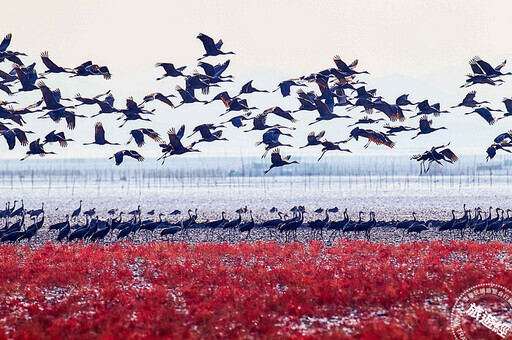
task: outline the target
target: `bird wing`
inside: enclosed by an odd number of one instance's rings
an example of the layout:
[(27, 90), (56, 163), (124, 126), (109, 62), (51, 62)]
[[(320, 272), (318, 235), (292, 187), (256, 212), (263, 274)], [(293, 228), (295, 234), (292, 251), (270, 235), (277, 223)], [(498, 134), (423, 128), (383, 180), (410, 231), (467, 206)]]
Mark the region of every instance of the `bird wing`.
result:
[(340, 71), (345, 72), (350, 72), (351, 70), (347, 65), (346, 63), (342, 61), (339, 55), (335, 55), (333, 58), (333, 60), (336, 65), (336, 66)]
[(98, 142), (103, 143), (101, 142), (105, 141), (105, 131), (101, 122), (97, 122), (95, 125), (95, 141)]
[(0, 50), (1, 52), (6, 51), (11, 41), (12, 36), (11, 32), (4, 37), (4, 38), (1, 44), (0, 45)]
[(349, 65), (348, 66), (349, 68), (353, 70), (356, 66), (357, 68), (358, 63), (358, 59), (356, 59)]
[(30, 87), (32, 86), (32, 84), (29, 79), (27, 74), (21, 69), (19, 65), (15, 65), (14, 68), (15, 71), (17, 76), (21, 83), (23, 88)]
[(252, 88), (252, 84), (253, 80), (250, 80), (250, 81), (243, 85), (241, 89), (240, 93), (248, 93), (248, 91)]
[(13, 129), (12, 131), (15, 133), (16, 137), (20, 143), (20, 144), (24, 146), (28, 144), (28, 140), (25, 132), (17, 128)]
[(223, 43), (222, 39), (219, 39), (219, 40), (215, 45), (216, 48), (220, 50), (223, 44)]
[(215, 71), (214, 66), (208, 63), (204, 62), (200, 62), (199, 65), (204, 70), (206, 75), (213, 77), (215, 76)]
[(183, 124), (178, 131), (176, 135), (179, 139), (180, 141), (183, 138), (185, 130), (185, 125)]
[(218, 49), (215, 44), (213, 39), (210, 37), (202, 33), (201, 33), (196, 37), (202, 42), (205, 49), (207, 53), (218, 50)]
[(279, 164), (282, 160), (279, 149), (276, 149), (272, 152), (271, 157), (271, 163), (274, 164)]
[(144, 161), (144, 157), (137, 152), (138, 151), (132, 150), (125, 150), (123, 151), (124, 155), (131, 157), (138, 160), (140, 162)]
[(502, 67), (503, 68), (506, 64), (507, 60), (504, 60), (503, 62), (495, 67), (495, 70), (500, 71)]
[(170, 144), (174, 150), (178, 150), (183, 148), (183, 146), (178, 135), (176, 133), (174, 129), (174, 128), (170, 130), (169, 129), (168, 134)]
[(55, 108), (61, 105), (57, 102), (54, 95), (50, 89), (46, 86), (44, 82), (40, 81), (37, 84), (42, 93), (46, 106), (50, 108)]
[(132, 110), (136, 110), (138, 109), (138, 105), (136, 103), (133, 99), (134, 98), (130, 97), (126, 99), (126, 105), (127, 109), (131, 111)]
[(214, 73), (213, 77), (218, 78), (216, 77), (220, 77), (222, 73), (226, 70), (230, 63), (230, 62), (229, 58), (228, 60), (221, 64), (218, 64), (214, 66)]
[(473, 74), (484, 74), (484, 72), (478, 64), (477, 61), (481, 59), (477, 56), (474, 56), (469, 62), (470, 65), (472, 69)]
[(452, 162), (456, 162), (458, 161), (458, 157), (448, 148), (445, 149), (440, 151), (440, 152), (444, 157), (448, 159)]
[(429, 106), (428, 100), (425, 100), (417, 104), (417, 108), (421, 111), (425, 111), (429, 109), (430, 109), (430, 104)]
[(156, 99), (168, 105), (173, 108), (176, 106), (166, 97), (162, 94), (160, 93), (156, 93), (155, 99)]
[(135, 129), (130, 131), (131, 136), (132, 136), (136, 143), (138, 147), (142, 147), (145, 143), (144, 138), (144, 136), (143, 132), (139, 129)]
[(479, 109), (474, 110), (491, 125), (494, 124), (495, 120), (490, 111), (484, 108), (477, 108)]
[(329, 109), (327, 105), (325, 103), (318, 99), (315, 99), (315, 103), (317, 110), (319, 113), (320, 117), (326, 117), (331, 115), (332, 113)]
[(465, 97), (462, 102), (465, 103), (465, 102), (469, 102), (473, 101), (476, 95), (476, 91), (472, 91), (468, 93)]
[(420, 119), (419, 123), (419, 127), (421, 132), (425, 132), (429, 130), (430, 126), (430, 124), (427, 116), (424, 116)]
[(15, 148), (16, 134), (11, 130), (9, 130), (5, 132), (4, 131), (3, 135), (8, 145), (9, 150), (11, 150)]
[(69, 113), (65, 115), (65, 119), (67, 123), (68, 128), (72, 130), (75, 128), (76, 124), (76, 118), (74, 114), (70, 113)]
[(57, 65), (49, 58), (48, 53), (49, 52), (45, 51), (41, 53), (41, 57), (42, 61), (44, 64), (50, 71), (55, 70), (61, 69), (62, 68)]
[(488, 63), (480, 59), (476, 61), (477, 63), (485, 73), (487, 75), (495, 74), (496, 72), (492, 66)]
[(161, 142), (161, 139), (159, 134), (152, 129), (148, 128), (144, 128), (140, 130), (149, 137), (154, 140), (158, 142)]
[(503, 101), (504, 104), (506, 108), (508, 113), (512, 113), (512, 99), (508, 98), (504, 98)]
[(117, 166), (121, 164), (122, 163), (124, 154), (123, 151), (119, 151), (114, 154), (114, 158)]

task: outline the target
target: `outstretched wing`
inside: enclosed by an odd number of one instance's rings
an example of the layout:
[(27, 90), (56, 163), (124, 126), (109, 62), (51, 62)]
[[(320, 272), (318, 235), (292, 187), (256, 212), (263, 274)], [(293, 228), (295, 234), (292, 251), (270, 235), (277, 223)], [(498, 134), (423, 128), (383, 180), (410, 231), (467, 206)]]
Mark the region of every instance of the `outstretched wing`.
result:
[(41, 57), (42, 61), (47, 68), (51, 71), (58, 70), (59, 70), (62, 68), (57, 65), (49, 58), (48, 53), (49, 52), (45, 51), (41, 53)]
[(335, 55), (333, 58), (334, 63), (335, 63), (337, 68), (342, 72), (351, 72), (351, 70), (347, 65), (346, 63), (342, 61), (339, 55)]
[(280, 153), (280, 152), (279, 148), (278, 148), (274, 150), (271, 155), (271, 163), (274, 164), (279, 164), (282, 160)]
[(104, 141), (105, 141), (105, 131), (101, 122), (97, 122), (95, 125), (95, 141), (100, 143)]
[(12, 36), (11, 32), (4, 37), (4, 38), (1, 44), (0, 45), (0, 50), (1, 52), (6, 51), (11, 41)]
[(183, 124), (178, 131), (177, 134), (176, 134), (180, 141), (183, 138), (185, 130), (185, 125)]
[(440, 152), (444, 157), (448, 159), (452, 162), (456, 162), (458, 161), (458, 157), (448, 148), (445, 149), (440, 151)]

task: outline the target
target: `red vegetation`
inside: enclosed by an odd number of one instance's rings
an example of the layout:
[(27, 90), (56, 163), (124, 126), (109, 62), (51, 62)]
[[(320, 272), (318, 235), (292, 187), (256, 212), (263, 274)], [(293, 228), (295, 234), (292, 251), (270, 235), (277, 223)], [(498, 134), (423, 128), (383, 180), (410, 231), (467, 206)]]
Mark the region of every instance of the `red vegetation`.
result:
[(354, 241), (342, 241), (333, 247), (325, 247), (316, 241), (306, 245), (298, 243), (281, 245), (277, 243), (204, 244), (196, 245), (158, 243), (134, 246), (128, 243), (109, 246), (87, 245), (48, 245), (32, 250), (26, 246), (0, 246), (0, 338), (108, 338), (250, 338), (291, 337), (362, 338), (367, 339), (388, 338), (443, 339), (451, 337), (449, 320), (451, 307), (462, 292), (475, 284), (489, 282), (512, 288), (511, 264), (512, 246), (500, 243), (481, 244), (470, 242), (419, 242), (393, 246)]

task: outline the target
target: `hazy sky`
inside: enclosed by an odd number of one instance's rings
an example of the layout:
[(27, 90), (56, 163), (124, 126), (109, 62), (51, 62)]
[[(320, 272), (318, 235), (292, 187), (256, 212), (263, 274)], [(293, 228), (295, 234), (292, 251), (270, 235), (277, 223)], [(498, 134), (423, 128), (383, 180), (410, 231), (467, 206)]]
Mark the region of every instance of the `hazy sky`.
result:
[[(0, 25), (0, 34), (13, 33), (10, 49), (28, 53), (23, 62), (38, 61), (37, 71), (45, 71), (38, 54), (47, 49), (53, 62), (65, 67), (74, 67), (87, 60), (108, 66), (114, 77), (110, 81), (95, 77), (68, 79), (67, 75), (50, 75), (45, 82), (52, 88), (60, 88), (64, 97), (72, 97), (78, 92), (87, 97), (111, 89), (116, 98), (116, 107), (124, 107), (125, 98), (132, 95), (139, 103), (143, 96), (155, 91), (174, 93), (175, 84), (185, 85), (182, 78), (155, 80), (164, 70), (154, 67), (155, 62), (172, 62), (178, 66), (187, 65), (186, 74), (197, 68), (197, 60), (205, 51), (196, 36), (200, 32), (224, 41), (223, 51), (235, 51), (236, 55), (207, 58), (206, 62), (217, 63), (230, 58), (231, 64), (226, 73), (235, 76), (234, 83), (212, 90), (209, 96), (197, 95), (206, 100), (224, 89), (235, 95), (244, 83), (253, 78), (257, 88), (273, 90), (281, 80), (306, 75), (333, 66), (332, 57), (337, 53), (347, 62), (359, 58), (358, 70), (367, 70), (372, 74), (359, 77), (391, 103), (401, 93), (409, 93), (412, 101), (429, 99), (430, 103), (441, 102), (442, 110), (458, 104), (469, 90), (459, 88), (470, 71), (468, 60), (477, 54), (494, 66), (511, 57), (510, 40), (512, 3), (505, 1), (189, 1), (99, 1), (28, 1), (23, 7), (13, 3), (3, 4), (4, 16)], [(163, 135), (170, 128), (186, 124), (189, 132), (195, 124), (223, 121), (217, 116), (225, 110), (220, 101), (210, 105), (190, 104), (174, 110), (161, 103), (146, 103), (148, 109), (156, 108), (152, 123), (128, 122), (124, 129), (118, 129), (117, 115), (78, 120), (75, 131), (69, 131), (63, 122), (58, 124), (29, 117), (26, 128), (37, 133), (29, 138), (42, 137), (53, 129), (62, 130), (77, 142), (64, 149), (51, 145), (46, 149), (58, 152), (60, 157), (107, 156), (124, 147), (81, 146), (83, 142), (93, 141), (93, 124), (99, 120), (105, 125), (108, 140), (124, 143), (129, 139), (128, 130), (141, 126), (152, 127)], [(434, 126), (447, 126), (448, 130), (420, 137), (411, 143), (412, 133), (396, 138), (395, 150), (373, 146), (366, 150), (361, 149), (364, 142), (352, 141), (346, 146), (361, 155), (386, 152), (413, 154), (451, 140), (454, 152), (483, 154), (495, 135), (512, 128), (512, 117), (490, 126), (478, 116), (464, 116), (465, 109), (454, 109), (447, 115), (434, 120)], [(346, 139), (350, 130), (345, 126), (364, 115), (355, 110), (353, 120), (341, 120), (307, 126), (317, 115), (312, 112), (299, 112), (293, 139), (281, 139), (296, 146), (304, 145), (308, 131), (327, 130), (326, 137), (331, 140)], [(258, 132), (244, 133), (231, 127), (223, 133), (231, 141), (197, 146), (206, 154), (262, 154), (262, 147), (255, 147), (254, 143), (262, 134)], [(299, 105), (294, 96), (283, 98), (278, 93), (248, 95), (248, 102), (261, 110), (277, 105), (285, 109), (296, 109)], [(490, 106), (503, 109), (502, 98), (512, 96), (512, 78), (505, 78), (506, 84), (497, 87), (476, 86), (477, 100), (490, 100)], [(27, 149), (19, 146), (8, 154), (5, 142), (0, 140), (1, 157), (21, 157)], [(12, 97), (23, 104), (32, 103), (40, 97), (39, 90)], [(145, 156), (157, 156), (161, 153), (157, 144), (149, 142), (139, 151)], [(286, 149), (286, 154), (321, 153), (318, 147), (310, 150)], [(90, 115), (98, 111), (97, 106), (77, 108), (77, 113)], [(417, 127), (419, 118), (405, 120), (404, 124)], [(270, 117), (269, 123), (289, 124), (280, 118)], [(12, 68), (8, 61), (0, 65), (5, 72)], [(345, 114), (345, 109), (337, 108), (336, 113)], [(382, 113), (374, 113), (373, 118), (384, 117)], [(4, 93), (0, 93), (0, 99), (10, 99)], [(510, 71), (512, 66), (507, 65), (503, 71)], [(128, 148), (139, 149), (132, 143)], [(310, 88), (319, 91), (315, 84)]]

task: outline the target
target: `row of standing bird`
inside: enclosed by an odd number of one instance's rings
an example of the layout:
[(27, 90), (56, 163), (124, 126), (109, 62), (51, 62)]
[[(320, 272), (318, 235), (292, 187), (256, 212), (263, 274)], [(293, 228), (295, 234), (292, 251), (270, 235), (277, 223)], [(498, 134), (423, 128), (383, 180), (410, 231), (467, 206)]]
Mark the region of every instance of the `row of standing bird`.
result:
[[(153, 232), (158, 231), (162, 237), (167, 236), (172, 240), (178, 233), (182, 234), (182, 240), (186, 241), (191, 230), (199, 230), (206, 233), (206, 240), (216, 231), (223, 240), (238, 240), (237, 231), (241, 234), (246, 233), (245, 240), (251, 239), (251, 232), (256, 228), (267, 230), (269, 238), (277, 238), (276, 231), (284, 235), (284, 241), (297, 240), (297, 230), (307, 228), (311, 238), (324, 240), (324, 233), (330, 233), (327, 241), (332, 242), (339, 238), (352, 234), (371, 240), (371, 232), (376, 228), (394, 230), (402, 233), (402, 241), (406, 233), (418, 235), (427, 230), (448, 233), (454, 238), (459, 231), (462, 240), (465, 230), (484, 239), (505, 238), (512, 227), (511, 209), (496, 208), (496, 217), (492, 216), (493, 207), (489, 207), (489, 214), (478, 207), (474, 209), (474, 213), (464, 205), (464, 215), (456, 219), (455, 210), (451, 210), (452, 220), (432, 219), (425, 221), (417, 220), (415, 212), (412, 213), (412, 219), (385, 221), (377, 221), (375, 213), (371, 210), (366, 221), (363, 217), (365, 212), (359, 211), (357, 219), (352, 219), (346, 208), (342, 213), (343, 219), (335, 217), (341, 210), (337, 207), (327, 209), (319, 208), (309, 213), (313, 217), (306, 221), (304, 217), (307, 212), (305, 206), (295, 206), (287, 212), (281, 211), (274, 207), (269, 212), (278, 218), (255, 221), (252, 211), (247, 206), (236, 210), (237, 218), (231, 219), (226, 218), (226, 213), (222, 211), (220, 219), (200, 221), (197, 208), (188, 210), (187, 215), (180, 217), (181, 211), (175, 210), (168, 214), (162, 213), (158, 214), (158, 219), (154, 219), (155, 209), (143, 214), (140, 206), (135, 210), (127, 212), (119, 212), (115, 209), (108, 210), (108, 219), (100, 219), (94, 208), (82, 212), (82, 200), (79, 207), (70, 214), (66, 215), (66, 219), (48, 226), (49, 231), (56, 230), (56, 241), (88, 240), (93, 241), (104, 240), (110, 233), (118, 240), (132, 237), (139, 232), (145, 231), (146, 241)], [(26, 210), (22, 199), (20, 207), (16, 209), (16, 200), (12, 206), (6, 202), (6, 208), (0, 212), (0, 218), (4, 218), (5, 224), (0, 230), (0, 241), (13, 243), (25, 240), (29, 242), (44, 225), (45, 217), (44, 202), (40, 209)], [(173, 221), (162, 219), (166, 215), (179, 217)], [(30, 225), (25, 224), (26, 216), (34, 221)], [(248, 215), (250, 219), (243, 222), (242, 215)], [(324, 218), (315, 218), (319, 214), (325, 214)], [(83, 225), (81, 215), (86, 217)], [(123, 221), (123, 214), (129, 217)], [(143, 219), (144, 214), (148, 217)]]
[[(33, 131), (20, 129), (26, 122), (24, 118), (40, 112), (45, 113), (37, 118), (58, 122), (64, 119), (69, 129), (74, 129), (78, 118), (88, 118), (73, 111), (82, 106), (99, 106), (100, 110), (90, 117), (120, 115), (115, 119), (124, 121), (118, 127), (122, 128), (130, 121), (150, 122), (155, 109), (147, 110), (144, 104), (157, 100), (171, 108), (200, 103), (211, 105), (214, 101), (221, 101), (227, 110), (218, 116), (233, 115), (219, 124), (207, 122), (194, 127), (189, 137), (199, 132), (201, 138), (185, 146), (184, 141), (185, 125), (167, 130), (168, 142), (164, 141), (159, 132), (149, 127), (131, 128), (129, 143), (134, 140), (140, 149), (146, 144), (146, 137), (159, 144), (162, 154), (159, 159), (163, 163), (168, 157), (201, 151), (195, 147), (200, 143), (228, 141), (223, 135), (228, 123), (235, 128), (241, 128), (251, 121), (252, 127), (245, 132), (259, 131), (263, 132), (261, 141), (256, 145), (264, 145), (264, 157), (271, 151), (271, 164), (266, 173), (272, 169), (299, 162), (283, 156), (279, 148), (290, 148), (291, 144), (280, 142), (281, 138), (290, 137), (294, 127), (279, 124), (267, 125), (267, 117), (273, 115), (294, 124), (297, 120), (293, 115), (298, 112), (317, 112), (317, 117), (309, 125), (334, 120), (350, 119), (354, 116), (335, 114), (335, 108), (344, 107), (349, 111), (359, 109), (367, 114), (346, 127), (353, 127), (346, 139), (332, 141), (325, 139), (325, 130), (318, 132), (313, 131), (307, 137), (305, 147), (322, 146), (319, 162), (328, 151), (351, 152), (348, 148), (340, 147), (353, 139), (366, 138), (365, 149), (371, 142), (392, 148), (396, 145), (391, 138), (399, 133), (418, 131), (411, 139), (447, 128), (442, 126), (435, 127), (430, 116), (438, 117), (449, 112), (441, 109), (440, 103), (430, 104), (427, 99), (411, 103), (408, 94), (400, 95), (393, 103), (389, 103), (373, 89), (366, 89), (365, 82), (357, 79), (358, 75), (370, 73), (357, 70), (358, 59), (348, 65), (338, 55), (333, 58), (334, 66), (311, 74), (281, 81), (274, 91), (253, 87), (252, 80), (242, 85), (239, 93), (233, 96), (226, 91), (222, 91), (211, 98), (203, 100), (196, 97), (196, 90), (207, 96), (211, 89), (221, 88), (224, 83), (233, 82), (233, 75), (224, 75), (230, 64), (230, 59), (215, 65), (202, 61), (209, 57), (236, 54), (223, 51), (223, 40), (216, 42), (210, 37), (201, 33), (197, 37), (205, 47), (205, 54), (199, 58), (197, 66), (203, 68), (204, 74), (195, 71), (190, 74), (184, 73), (186, 66), (177, 67), (169, 62), (156, 63), (166, 72), (156, 80), (168, 78), (184, 78), (185, 86), (176, 85), (177, 94), (181, 97), (181, 103), (176, 105), (172, 100), (176, 95), (157, 92), (146, 95), (139, 104), (132, 97), (126, 99), (126, 109), (115, 108), (115, 99), (110, 90), (92, 97), (85, 97), (78, 94), (72, 99), (63, 97), (59, 89), (50, 89), (41, 79), (47, 78), (50, 74), (65, 73), (73, 77), (102, 76), (109, 80), (112, 75), (107, 67), (87, 61), (74, 68), (58, 66), (50, 57), (48, 52), (41, 53), (41, 59), (47, 70), (38, 74), (33, 63), (27, 66), (23, 62), (24, 53), (8, 50), (13, 35), (8, 34), (0, 45), (0, 62), (7, 60), (13, 63), (12, 71), (0, 71), (0, 89), (10, 95), (22, 92), (41, 91), (42, 99), (22, 108), (14, 108), (15, 101), (0, 101), (0, 132), (4, 137), (11, 151), (17, 143), (30, 148), (23, 159), (33, 155), (45, 156), (56, 152), (43, 149), (46, 144), (57, 143), (63, 148), (75, 140), (66, 137), (64, 131), (51, 131), (42, 138), (37, 138), (29, 143), (28, 137)], [(472, 73), (468, 75), (464, 87), (482, 84), (489, 86), (497, 86), (503, 83), (503, 76), (511, 74), (501, 72), (506, 62), (494, 67), (477, 56), (470, 60)], [(275, 105), (254, 116), (251, 111), (259, 109), (248, 104), (249, 95), (279, 91), (283, 97), (290, 96), (293, 87), (297, 88), (297, 99), (300, 105), (297, 109), (287, 110)], [(472, 108), (465, 114), (477, 113), (490, 125), (512, 114), (512, 100), (504, 98), (505, 110), (503, 117), (495, 118), (492, 112), (503, 111), (485, 106), (489, 102), (475, 100), (476, 91), (470, 91), (461, 102), (452, 108)], [(447, 143), (411, 157), (421, 162), (421, 172), (427, 172), (432, 164), (453, 163), (459, 159), (448, 147)], [(361, 127), (387, 120), (393, 122), (406, 120), (405, 114), (414, 105), (418, 111), (409, 118), (420, 117), (418, 127), (385, 124), (382, 131)], [(108, 140), (102, 122), (95, 123), (94, 140), (83, 145), (121, 145)], [(119, 166), (127, 156), (142, 162), (145, 158), (136, 150), (121, 149), (111, 156)], [(487, 149), (488, 160), (494, 157), (497, 150), (512, 152), (506, 148), (512, 146), (510, 138), (503, 138)], [(373, 112), (383, 113), (386, 118), (369, 118)], [(320, 93), (309, 89), (307, 84), (317, 84)], [(16, 92), (10, 89), (18, 82), (21, 86)], [(14, 123), (21, 127), (8, 127)], [(65, 106), (65, 102), (75, 102)]]

